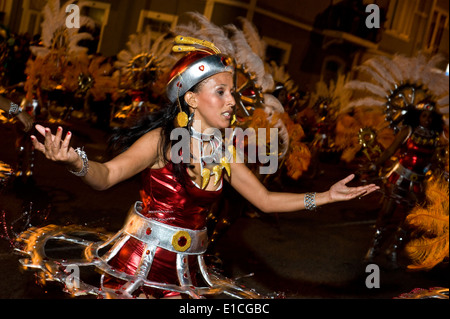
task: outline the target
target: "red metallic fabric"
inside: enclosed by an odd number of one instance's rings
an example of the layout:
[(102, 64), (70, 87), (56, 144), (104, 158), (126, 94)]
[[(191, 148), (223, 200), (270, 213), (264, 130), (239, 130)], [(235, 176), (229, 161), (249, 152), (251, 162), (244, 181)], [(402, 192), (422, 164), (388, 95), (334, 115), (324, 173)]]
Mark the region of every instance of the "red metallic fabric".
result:
[[(435, 143), (417, 143), (411, 136), (400, 150), (398, 157), (399, 163), (404, 167), (421, 176), (425, 175), (427, 167), (431, 161), (435, 151)], [(391, 195), (398, 198), (402, 198), (404, 202), (409, 202), (412, 206), (416, 201), (411, 201), (410, 197), (418, 198), (422, 198), (424, 189), (423, 178), (416, 181), (403, 180), (400, 184), (398, 179), (402, 178), (396, 170), (387, 178), (387, 187), (391, 189)]]
[(175, 178), (172, 171), (172, 164), (170, 161), (166, 166), (160, 169), (147, 170), (143, 172), (143, 187), (141, 191), (141, 199), (143, 203), (143, 209), (141, 213), (145, 216), (170, 225), (185, 228), (196, 230), (204, 228), (206, 224), (206, 215), (211, 206), (219, 197), (221, 193), (221, 188), (217, 191), (207, 191), (196, 187), (192, 182), (187, 185), (181, 185)]
[[(172, 164), (170, 161), (165, 167), (158, 169), (148, 169), (143, 172), (143, 187), (141, 191), (141, 199), (144, 205), (141, 213), (145, 216), (170, 225), (197, 230), (205, 227), (207, 213), (213, 203), (217, 200), (221, 193), (221, 189), (214, 191), (206, 191), (197, 187), (192, 183), (183, 186), (175, 179), (172, 169)], [(176, 271), (176, 254), (158, 247), (147, 279), (153, 281), (172, 284), (179, 284)], [(110, 260), (109, 264), (118, 270), (134, 276), (144, 250), (144, 243), (132, 237), (124, 245), (118, 253)], [(150, 290), (145, 292), (157, 298), (173, 295), (173, 293)], [(196, 270), (196, 256), (189, 256), (189, 263), (193, 282), (196, 276), (192, 273)], [(105, 286), (120, 289), (120, 283), (110, 277), (105, 279)]]
[(402, 150), (399, 158), (399, 162), (405, 167), (419, 174), (424, 174), (424, 170), (430, 163), (435, 151), (436, 146), (435, 143), (430, 144), (426, 145), (421, 145), (415, 142), (410, 138), (405, 144), (405, 146)]

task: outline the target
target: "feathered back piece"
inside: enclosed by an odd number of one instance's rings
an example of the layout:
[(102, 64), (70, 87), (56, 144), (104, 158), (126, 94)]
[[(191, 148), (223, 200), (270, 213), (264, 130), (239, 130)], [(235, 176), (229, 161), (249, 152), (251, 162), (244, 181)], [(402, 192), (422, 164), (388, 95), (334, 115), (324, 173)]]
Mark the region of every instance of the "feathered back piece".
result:
[(352, 81), (348, 83), (347, 88), (357, 91), (368, 92), (370, 96), (355, 100), (347, 106), (346, 110), (356, 107), (374, 107), (384, 109), (387, 115), (387, 119), (397, 125), (409, 107), (417, 107), (422, 101), (426, 100), (435, 107), (438, 112), (444, 115), (444, 118), (448, 126), (449, 96), (449, 78), (442, 72), (437, 69), (437, 65), (445, 59), (439, 55), (428, 58), (424, 54), (419, 54), (418, 56), (410, 58), (399, 55), (394, 56), (392, 59), (382, 56), (378, 56), (367, 61), (357, 68), (370, 77), (370, 81), (358, 80)]
[(347, 88), (348, 76), (344, 75), (339, 75), (336, 81), (331, 80), (328, 84), (323, 81), (318, 82), (316, 85), (316, 89), (314, 93), (312, 93), (310, 101), (310, 107), (318, 107), (321, 102), (327, 102), (327, 106), (336, 116), (342, 112), (350, 102), (352, 91)]
[(174, 61), (169, 59), (166, 60), (165, 57), (168, 57), (171, 51), (172, 43), (165, 40), (166, 34), (163, 34), (154, 41), (152, 41), (152, 35), (149, 26), (147, 26), (144, 32), (130, 35), (127, 45), (127, 49), (120, 51), (117, 56), (117, 61), (115, 62), (115, 66), (120, 69), (129, 68), (133, 68), (133, 63), (141, 57), (145, 56), (157, 63), (159, 67), (165, 69), (170, 68)]
[(250, 21), (245, 18), (241, 17), (238, 18), (242, 25), (242, 30), (245, 37), (247, 41), (253, 52), (259, 56), (262, 60), (265, 60), (267, 44), (261, 38), (256, 28)]
[[(261, 38), (256, 27), (248, 19), (241, 17), (237, 19), (242, 23), (242, 33), (251, 51), (251, 53), (245, 45), (241, 49), (245, 49), (241, 55), (247, 54), (249, 57), (244, 57), (250, 70), (257, 74), (258, 83), (262, 88), (263, 92), (273, 91), (275, 83), (273, 75), (269, 66), (265, 65), (267, 44)], [(238, 45), (241, 41), (238, 33), (236, 40)], [(239, 48), (240, 53), (241, 48)]]
[(272, 75), (266, 71), (265, 67), (264, 62), (258, 54), (253, 51), (243, 31), (238, 29), (235, 25), (230, 25), (226, 27), (231, 33), (231, 40), (235, 49), (236, 53), (235, 55), (236, 63), (243, 66), (251, 73), (255, 75), (255, 80), (257, 85), (261, 88), (262, 92), (273, 91), (274, 83)]
[[(42, 29), (41, 38), (43, 46), (31, 46), (30, 48), (33, 54), (40, 56), (45, 56), (52, 50), (63, 50), (68, 55), (73, 53), (77, 54), (81, 52), (87, 52), (87, 48), (79, 46), (78, 43), (82, 40), (89, 40), (93, 39), (92, 35), (86, 32), (80, 33), (78, 28), (68, 28), (66, 25), (66, 21), (67, 17), (66, 8), (68, 5), (73, 4), (76, 0), (70, 0), (62, 6), (60, 4), (60, 0), (49, 0), (42, 11), (44, 20), (41, 25)], [(95, 22), (91, 19), (85, 16), (80, 16), (80, 27), (86, 26), (87, 28), (95, 28)], [(81, 11), (81, 9), (85, 4), (82, 0), (77, 4)]]
[[(156, 91), (157, 81), (159, 79), (170, 71), (171, 68), (176, 61), (174, 57), (170, 54), (172, 46), (171, 41), (166, 39), (167, 34), (163, 34), (155, 40), (152, 40), (152, 34), (148, 25), (143, 33), (131, 34), (127, 43), (127, 48), (119, 52), (117, 56), (117, 60), (114, 65), (119, 70), (114, 75), (116, 78), (121, 76), (121, 86), (129, 88), (141, 89), (153, 85), (153, 90)], [(166, 82), (165, 79), (160, 82)], [(157, 88), (161, 91), (164, 89)]]

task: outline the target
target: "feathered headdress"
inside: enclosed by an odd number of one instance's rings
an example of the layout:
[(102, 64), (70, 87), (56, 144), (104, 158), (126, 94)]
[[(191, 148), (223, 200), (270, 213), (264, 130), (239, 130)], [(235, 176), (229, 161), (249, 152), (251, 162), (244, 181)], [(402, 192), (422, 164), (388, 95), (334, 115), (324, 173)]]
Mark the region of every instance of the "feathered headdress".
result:
[(370, 93), (371, 96), (358, 99), (349, 104), (347, 108), (360, 107), (367, 107), (384, 108), (387, 119), (396, 130), (405, 114), (412, 108), (420, 108), (424, 101), (431, 102), (426, 105), (431, 107), (435, 107), (435, 110), (443, 114), (448, 126), (449, 96), (449, 78), (436, 67), (443, 61), (443, 57), (438, 55), (432, 57), (428, 59), (425, 55), (419, 54), (418, 56), (410, 58), (401, 55), (397, 55), (390, 59), (384, 56), (380, 56), (370, 59), (358, 68), (362, 72), (366, 73), (370, 76), (372, 81), (355, 80), (348, 83), (347, 87), (356, 91), (362, 91)]
[(253, 78), (261, 93), (268, 91), (273, 87), (273, 77), (265, 71), (264, 62), (260, 56), (254, 52), (243, 31), (232, 25), (228, 25), (222, 28), (212, 23), (202, 15), (198, 13), (191, 12), (187, 14), (194, 21), (186, 25), (178, 25), (173, 31), (173, 33), (204, 40), (211, 42), (223, 53), (234, 58), (238, 66), (244, 66), (247, 71), (253, 75)]
[(137, 86), (136, 77), (142, 77), (148, 80), (146, 85), (150, 85), (159, 77), (163, 74), (168, 72), (176, 60), (171, 54), (172, 42), (166, 40), (166, 34), (162, 35), (152, 42), (152, 34), (148, 25), (144, 32), (131, 35), (127, 43), (127, 48), (119, 52), (117, 56), (118, 59), (115, 63), (115, 67), (121, 71), (121, 74), (124, 78), (125, 86)]
[(235, 25), (228, 25), (221, 28), (207, 20), (204, 16), (198, 13), (188, 13), (193, 20), (190, 24), (177, 26), (172, 32), (176, 34), (181, 34), (184, 36), (204, 40), (213, 43), (218, 49), (222, 53), (232, 57), (236, 63), (236, 95), (239, 97), (236, 102), (244, 112), (244, 115), (251, 117), (252, 112), (248, 112), (249, 108), (261, 110), (263, 113), (257, 113), (253, 119), (243, 125), (252, 125), (259, 121), (260, 115), (264, 115), (264, 122), (271, 127), (275, 127), (279, 129), (281, 143), (279, 153), (280, 157), (284, 156), (288, 150), (289, 146), (289, 138), (287, 129), (285, 124), (279, 115), (284, 112), (284, 108), (275, 97), (263, 93), (272, 91), (274, 84), (273, 76), (266, 70), (263, 58), (265, 50), (265, 47), (253, 25), (244, 19), (241, 20), (243, 24), (243, 30), (238, 29)]
[(225, 30), (214, 24), (209, 21), (206, 17), (201, 14), (197, 12), (190, 12), (186, 14), (193, 20), (190, 23), (176, 26), (171, 32), (175, 34), (207, 41), (214, 44), (220, 51), (223, 54), (234, 57), (235, 53), (235, 50)]
[(352, 95), (352, 91), (347, 88), (346, 86), (348, 82), (348, 76), (344, 75), (339, 75), (336, 81), (331, 80), (328, 84), (323, 81), (319, 81), (316, 85), (316, 90), (311, 94), (310, 105), (316, 112), (320, 113), (320, 110), (316, 109), (321, 107), (319, 106), (324, 103), (326, 104), (328, 109), (328, 113), (333, 114), (336, 116), (342, 112), (350, 102), (350, 99)]
[(107, 94), (111, 94), (117, 90), (117, 82), (111, 75), (113, 71), (113, 67), (105, 57), (99, 56), (89, 56), (86, 54), (81, 54), (76, 57), (71, 59), (71, 63), (64, 69), (64, 80), (62, 85), (65, 90), (70, 92), (74, 92), (76, 96), (81, 96), (86, 97), (88, 94), (92, 96), (94, 101), (106, 100)]
[[(92, 35), (85, 32), (80, 34), (78, 28), (68, 28), (66, 25), (67, 14), (65, 10), (67, 6), (76, 2), (71, 0), (61, 7), (59, 0), (49, 0), (42, 11), (44, 19), (42, 23), (41, 46), (31, 46), (30, 49), (36, 57), (28, 60), (25, 72), (27, 75), (27, 80), (25, 84), (28, 99), (32, 98), (37, 88), (45, 90), (52, 90), (56, 88), (60, 88), (64, 79), (64, 72), (69, 60), (81, 54), (86, 54), (89, 48), (78, 46), (80, 40), (92, 39)], [(95, 26), (94, 21), (88, 17), (80, 16), (80, 26), (86, 26), (92, 28)], [(81, 8), (86, 4), (80, 1), (77, 5)]]
[(269, 68), (265, 65), (266, 51), (267, 45), (261, 38), (255, 26), (245, 18), (239, 17), (238, 19), (242, 25), (242, 31), (236, 29), (238, 28), (231, 29), (233, 36), (231, 39), (235, 48), (237, 55), (236, 57), (237, 63), (245, 65), (249, 70), (251, 72), (255, 74), (258, 85), (262, 87), (262, 92), (268, 93), (274, 89), (274, 81), (273, 76), (270, 72)]

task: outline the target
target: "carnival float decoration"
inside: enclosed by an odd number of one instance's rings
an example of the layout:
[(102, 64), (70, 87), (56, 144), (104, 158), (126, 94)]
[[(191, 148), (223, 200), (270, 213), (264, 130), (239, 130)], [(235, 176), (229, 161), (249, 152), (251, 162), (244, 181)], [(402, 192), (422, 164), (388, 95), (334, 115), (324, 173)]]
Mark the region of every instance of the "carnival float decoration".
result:
[[(61, 88), (62, 82), (64, 78), (64, 70), (70, 58), (82, 53), (87, 53), (88, 49), (79, 45), (79, 42), (83, 40), (92, 40), (92, 34), (85, 32), (79, 33), (79, 28), (66, 28), (66, 22), (67, 14), (65, 10), (65, 6), (62, 7), (59, 0), (49, 0), (42, 11), (43, 17), (41, 39), (39, 46), (31, 46), (30, 49), (34, 56), (28, 62), (26, 73), (28, 77), (25, 85), (25, 89), (28, 99), (35, 97), (38, 91), (50, 91)], [(80, 27), (84, 26), (88, 28), (94, 28), (94, 21), (84, 16), (80, 16)], [(69, 1), (67, 5), (71, 4), (75, 1)], [(79, 6), (84, 6), (81, 2)]]

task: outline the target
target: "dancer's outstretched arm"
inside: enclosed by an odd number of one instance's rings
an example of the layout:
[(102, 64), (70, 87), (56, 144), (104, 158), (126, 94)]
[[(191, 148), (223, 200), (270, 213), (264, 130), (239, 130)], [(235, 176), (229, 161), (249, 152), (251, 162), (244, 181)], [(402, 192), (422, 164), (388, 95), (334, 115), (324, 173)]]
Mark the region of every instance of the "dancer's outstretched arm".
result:
[[(80, 177), (90, 186), (97, 190), (102, 190), (107, 189), (137, 174), (146, 168), (156, 164), (158, 157), (158, 144), (160, 137), (160, 130), (156, 129), (144, 135), (134, 143), (131, 147), (108, 162), (102, 163), (90, 160), (88, 162), (89, 168), (86, 175)], [(37, 130), (44, 138), (44, 143), (39, 142), (35, 136), (31, 136), (34, 148), (43, 153), (47, 159), (64, 164), (70, 171), (80, 172), (83, 168), (83, 160), (70, 144), (72, 133), (68, 131), (63, 139), (63, 129), (59, 126), (55, 135), (52, 134), (49, 128), (46, 128), (40, 125), (36, 125)]]
[[(231, 165), (231, 177), (228, 179), (231, 185), (245, 198), (256, 207), (262, 211), (267, 213), (280, 212), (292, 212), (305, 209), (305, 194), (274, 192), (269, 191), (256, 177), (246, 165), (241, 163), (235, 163)], [(355, 198), (365, 196), (380, 188), (374, 184), (355, 187), (351, 187), (345, 186), (356, 176), (352, 174), (331, 186), (328, 191), (314, 194), (315, 206), (320, 206), (334, 202), (350, 200)]]

